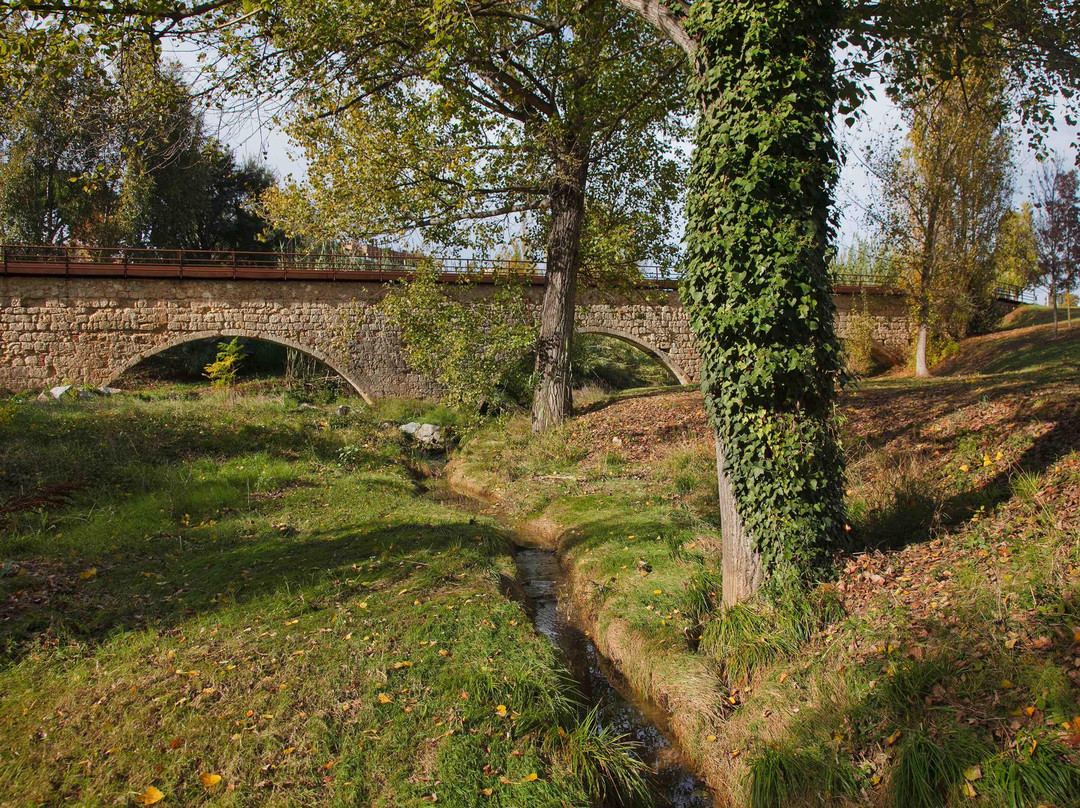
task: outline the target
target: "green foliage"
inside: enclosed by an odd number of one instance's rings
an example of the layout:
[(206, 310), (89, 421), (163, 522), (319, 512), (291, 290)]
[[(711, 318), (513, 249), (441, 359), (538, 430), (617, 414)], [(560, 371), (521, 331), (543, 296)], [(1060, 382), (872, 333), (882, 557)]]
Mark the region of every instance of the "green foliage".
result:
[[(252, 15), (248, 27), (225, 32), (244, 59), (243, 79), (261, 90), (288, 82), (298, 103), (287, 117), (289, 134), (307, 157), (306, 177), (266, 196), (266, 210), (288, 231), (319, 238), (369, 238), (421, 231), (430, 242), (485, 248), (504, 242), (509, 231), (519, 231), (529, 257), (547, 249), (551, 197), (584, 164), (587, 229), (580, 249), (585, 275), (636, 271), (635, 261), (648, 257), (670, 261), (685, 158), (669, 144), (684, 133), (682, 65), (673, 46), (615, 3), (568, 4), (547, 0), (529, 3), (527, 15), (473, 1), (449, 5), (435, 0), (409, 0), (391, 5), (365, 0), (321, 0), (304, 4), (265, 4)], [(274, 40), (273, 57), (268, 59), (258, 40), (262, 35)]]
[(901, 288), (906, 292), (915, 324), (926, 327), (929, 338), (945, 342), (966, 336), (974, 321), (992, 307), (996, 271), (995, 246), (1012, 192), (1012, 134), (1006, 124), (1007, 106), (1000, 72), (988, 67), (977, 76), (940, 84), (930, 77), (903, 97), (902, 111), (910, 129), (904, 146), (868, 160), (881, 182), (885, 210), (881, 217), (884, 234), (891, 246), (891, 258), (897, 268)]
[(843, 464), (832, 415), (842, 360), (833, 328), (833, 305), (828, 271), (829, 205), (837, 158), (829, 125), (836, 94), (829, 46), (839, 16), (840, 2), (792, 3), (785, 0), (697, 0), (685, 24), (699, 44), (692, 89), (700, 109), (688, 198), (687, 253), (683, 300), (702, 353), (707, 408), (724, 450), (724, 464), (744, 526), (762, 557), (766, 574), (805, 575), (809, 567), (822, 563), (844, 535), (842, 490)]
[(1038, 251), (1031, 203), (1025, 202), (1019, 211), (1011, 210), (1006, 212), (1000, 222), (994, 250), (995, 282), (999, 285), (1024, 289), (1030, 286), (1039, 273)]
[(750, 763), (748, 776), (750, 781), (749, 808), (789, 808), (796, 805), (826, 805), (832, 798), (857, 795), (858, 781), (853, 767), (838, 760), (834, 754), (817, 747), (802, 749), (773, 746), (767, 746), (754, 753)]
[(1068, 805), (1080, 791), (1080, 768), (1067, 750), (1058, 744), (1044, 741), (1040, 743), (1025, 743), (1015, 750), (997, 755), (981, 765), (984, 781), (978, 785), (989, 792), (1008, 808), (1029, 808), (1033, 806), (1047, 804)]
[(272, 173), (252, 161), (238, 167), (233, 153), (205, 133), (202, 116), (176, 65), (161, 65), (152, 51), (136, 47), (121, 60), (109, 60), (73, 41), (62, 71), (27, 75), (10, 84), (0, 83), (0, 239), (33, 244), (75, 241), (92, 245), (154, 246), (167, 248), (260, 249), (265, 223), (245, 206), (274, 183)]
[(572, 349), (573, 386), (578, 387), (594, 383), (609, 392), (632, 388), (660, 387), (678, 383), (677, 379), (659, 360), (643, 351), (616, 338), (595, 334), (575, 334)]
[(204, 368), (205, 374), (215, 388), (222, 388), (227, 389), (232, 387), (245, 355), (243, 346), (238, 338), (234, 338), (227, 343), (220, 342), (215, 360)]
[(637, 744), (614, 727), (601, 721), (598, 707), (594, 707), (568, 732), (561, 726), (548, 730), (544, 744), (549, 753), (570, 771), (583, 785), (594, 805), (632, 805), (647, 808), (654, 803), (644, 777), (650, 768), (637, 757)]
[(841, 618), (844, 613), (842, 605), (830, 588), (824, 586), (809, 592), (785, 592), (768, 602), (762, 598), (752, 599), (727, 607), (707, 621), (702, 632), (700, 649), (715, 658), (722, 667), (726, 678), (732, 686), (745, 684), (756, 672), (766, 665), (788, 658), (799, 650), (819, 628)]
[(987, 754), (987, 746), (968, 730), (961, 727), (942, 727), (931, 729), (919, 727), (903, 731), (898, 758), (891, 774), (889, 784), (893, 805), (897, 808), (940, 808), (946, 805), (949, 795), (957, 792), (963, 783), (965, 770), (977, 764)]
[(847, 321), (842, 343), (845, 366), (848, 373), (853, 376), (868, 376), (872, 374), (876, 366), (873, 354), (876, 343), (875, 338), (876, 320), (864, 307), (851, 312)]
[(509, 285), (497, 285), (489, 299), (469, 300), (478, 287), (466, 282), (450, 286), (439, 282), (439, 269), (430, 263), (418, 271), (415, 277), (390, 293), (381, 304), (391, 323), (399, 330), (406, 360), (415, 371), (438, 382), (443, 387), (443, 397), (450, 406), (459, 407), (476, 415), (484, 408), (497, 409), (504, 399), (502, 392), (511, 374), (520, 368), (520, 361), (535, 347), (536, 331), (520, 288)]
[(328, 404), (340, 396), (347, 388), (347, 384), (342, 377), (315, 358), (291, 348), (286, 350), (285, 365), (285, 384), (288, 393), (298, 401)]

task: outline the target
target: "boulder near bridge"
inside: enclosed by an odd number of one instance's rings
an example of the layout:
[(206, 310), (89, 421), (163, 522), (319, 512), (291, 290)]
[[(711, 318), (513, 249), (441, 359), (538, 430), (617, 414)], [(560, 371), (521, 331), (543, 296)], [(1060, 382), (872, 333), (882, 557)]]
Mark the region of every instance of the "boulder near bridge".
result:
[[(392, 283), (410, 276), (423, 258), (380, 251), (327, 255), (104, 248), (1, 246), (0, 251), (0, 390), (25, 391), (65, 383), (100, 385), (110, 383), (144, 359), (179, 344), (208, 337), (246, 337), (278, 343), (317, 358), (338, 372), (367, 400), (387, 396), (431, 396), (436, 385), (413, 372), (404, 362), (398, 337), (378, 306)], [(622, 340), (654, 356), (684, 384), (700, 381), (700, 357), (676, 290), (677, 280), (644, 266), (638, 292), (613, 296), (583, 287), (577, 296), (576, 332), (602, 334)], [(838, 331), (842, 336), (852, 311), (862, 304), (875, 319), (875, 340), (883, 359), (899, 359), (909, 344), (911, 329), (902, 299), (893, 291), (852, 277), (834, 287)], [(499, 260), (433, 259), (441, 269), (440, 279), (449, 284), (472, 279), (453, 291), (481, 303), (500, 279), (523, 283), (531, 303), (539, 303), (545, 278), (542, 264)]]

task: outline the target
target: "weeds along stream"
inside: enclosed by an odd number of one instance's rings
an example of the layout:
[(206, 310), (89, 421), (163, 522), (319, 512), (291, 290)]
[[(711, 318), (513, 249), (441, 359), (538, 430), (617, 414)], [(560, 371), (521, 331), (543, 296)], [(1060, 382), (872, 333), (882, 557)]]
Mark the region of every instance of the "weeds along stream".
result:
[[(535, 546), (511, 526), (502, 521), (503, 526), (514, 542), (514, 559), (522, 591), (518, 593), (537, 630), (555, 646), (572, 674), (586, 706), (595, 712), (597, 729), (610, 731), (633, 741), (640, 756), (653, 772), (647, 779), (655, 805), (659, 808), (707, 808), (713, 805), (706, 784), (690, 770), (670, 736), (664, 711), (634, 693), (611, 663), (600, 654), (591, 638), (574, 623), (574, 617), (564, 605), (568, 603), (566, 574), (553, 550)], [(441, 505), (493, 516), (492, 510), (479, 501), (452, 489), (441, 479), (428, 481), (425, 496)]]

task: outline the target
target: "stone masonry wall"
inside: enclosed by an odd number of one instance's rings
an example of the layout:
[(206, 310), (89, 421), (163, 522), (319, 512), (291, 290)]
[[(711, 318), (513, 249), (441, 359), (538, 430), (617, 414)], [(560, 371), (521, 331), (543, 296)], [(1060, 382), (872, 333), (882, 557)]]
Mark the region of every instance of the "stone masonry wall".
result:
[[(207, 280), (11, 277), (0, 278), (0, 390), (20, 391), (45, 388), (62, 383), (105, 385), (148, 356), (196, 338), (239, 336), (264, 339), (299, 349), (329, 364), (368, 399), (390, 396), (430, 397), (438, 387), (409, 370), (401, 356), (400, 340), (375, 305), (385, 296), (387, 285), (376, 282), (270, 282)], [(659, 358), (684, 384), (700, 381), (700, 358), (676, 292), (661, 291), (628, 299), (611, 299), (586, 290), (579, 296), (576, 326), (579, 332), (605, 334), (622, 339)], [(882, 348), (890, 353), (906, 349), (909, 331), (902, 306), (887, 301), (874, 303)], [(838, 326), (841, 332), (851, 309), (851, 299), (838, 294)], [(480, 286), (461, 293), (478, 300), (489, 294), (491, 287)], [(534, 306), (539, 303), (542, 287), (530, 287), (527, 295)]]

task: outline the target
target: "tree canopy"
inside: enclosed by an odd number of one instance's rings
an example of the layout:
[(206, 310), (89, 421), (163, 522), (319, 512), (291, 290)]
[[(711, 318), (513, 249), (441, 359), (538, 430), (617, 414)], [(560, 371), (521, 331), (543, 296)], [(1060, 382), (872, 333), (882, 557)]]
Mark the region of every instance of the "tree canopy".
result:
[(181, 248), (259, 249), (266, 223), (247, 209), (250, 202), (274, 183), (272, 173), (254, 162), (239, 167), (231, 151), (205, 133), (202, 117), (175, 66), (159, 67), (155, 57), (136, 52), (110, 64), (93, 50), (78, 48), (70, 50), (64, 71), (28, 75), (0, 88), (0, 237), (8, 241), (46, 244), (76, 242), (85, 244)]

